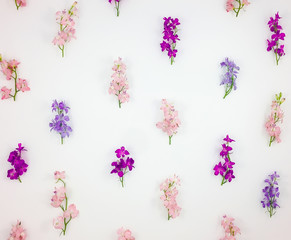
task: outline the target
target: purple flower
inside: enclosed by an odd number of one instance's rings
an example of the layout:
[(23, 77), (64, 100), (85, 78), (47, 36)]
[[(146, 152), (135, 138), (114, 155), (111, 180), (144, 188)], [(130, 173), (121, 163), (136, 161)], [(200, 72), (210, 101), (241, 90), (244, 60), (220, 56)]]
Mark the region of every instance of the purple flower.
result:
[(225, 173), (226, 171), (226, 168), (223, 166), (222, 165), (220, 161), (219, 164), (215, 165), (214, 169), (212, 170), (216, 171), (213, 173), (217, 176), (219, 173), (222, 177)]
[[(116, 160), (118, 161), (114, 161), (110, 164), (115, 168), (111, 171), (111, 174), (114, 173), (118, 174), (119, 179), (122, 185), (123, 188), (124, 186), (124, 175), (130, 171), (134, 168), (133, 163), (134, 165), (134, 161), (132, 158), (128, 157), (127, 157), (130, 153), (122, 146), (121, 148), (116, 150), (115, 152), (118, 159)], [(124, 157), (126, 157), (126, 161), (125, 159)]]
[(54, 130), (55, 131), (59, 133), (61, 137), (61, 142), (63, 145), (63, 138), (68, 137), (72, 131), (72, 129), (68, 124), (69, 120), (70, 120), (69, 116), (68, 116), (64, 114), (68, 114), (70, 108), (62, 101), (59, 103), (55, 100), (54, 99), (52, 106), (52, 111), (57, 113), (57, 114), (53, 120), (49, 123), (50, 129), (51, 127), (50, 131)]
[(268, 176), (270, 177), (264, 180), (266, 181), (263, 181), (267, 183), (267, 186), (264, 187), (262, 191), (264, 195), (264, 197), (261, 203), (263, 207), (263, 208), (267, 208), (267, 210), (269, 213), (270, 217), (271, 217), (276, 213), (275, 210), (278, 207), (280, 207), (277, 202), (277, 197), (278, 199), (280, 194), (277, 180), (278, 179), (281, 177), (275, 172), (272, 174)]
[(224, 99), (232, 90), (232, 89), (236, 90), (237, 86), (236, 85), (236, 81), (238, 72), (240, 69), (235, 63), (227, 58), (226, 57), (225, 61), (220, 63), (221, 67), (225, 67), (226, 68), (226, 72), (223, 76), (222, 83), (221, 81), (220, 85), (226, 85)]

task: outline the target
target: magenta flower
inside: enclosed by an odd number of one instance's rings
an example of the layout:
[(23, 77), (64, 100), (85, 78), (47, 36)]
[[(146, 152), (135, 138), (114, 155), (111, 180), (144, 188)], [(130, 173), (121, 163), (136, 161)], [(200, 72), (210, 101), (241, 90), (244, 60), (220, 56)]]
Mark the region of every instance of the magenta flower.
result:
[(230, 143), (235, 141), (228, 136), (230, 135), (228, 135), (223, 139), (225, 142), (226, 143), (222, 144), (222, 149), (220, 153), (220, 155), (222, 158), (224, 162), (220, 161), (213, 169), (214, 171), (214, 175), (221, 175), (223, 178), (221, 184), (222, 185), (226, 183), (227, 181), (230, 182), (235, 178), (234, 174), (233, 173), (233, 165), (235, 165), (235, 163), (230, 160), (230, 152), (232, 149), (233, 148), (229, 146), (229, 142)]
[(14, 59), (9, 61), (3, 60), (1, 54), (0, 55), (0, 60), (1, 70), (6, 77), (6, 80), (9, 80), (13, 79), (14, 81), (14, 94), (11, 93), (13, 89), (9, 89), (5, 86), (1, 88), (2, 98), (1, 97), (2, 100), (10, 98), (13, 98), (15, 102), (17, 93), (21, 91), (22, 92), (30, 91), (30, 89), (26, 80), (24, 79), (18, 78), (17, 69), (20, 62), (19, 62)]
[(110, 3), (114, 2), (115, 3), (115, 7), (117, 11), (117, 15), (118, 17), (120, 12), (119, 8), (120, 2), (122, 0), (109, 0), (109, 4)]
[(174, 106), (168, 103), (166, 99), (163, 99), (162, 101), (162, 105), (160, 109), (163, 110), (164, 115), (164, 119), (162, 122), (158, 122), (156, 125), (158, 129), (159, 128), (163, 130), (162, 131), (166, 132), (169, 137), (169, 145), (171, 145), (171, 140), (174, 134), (176, 134), (179, 127), (181, 123), (179, 118), (178, 117), (178, 111), (175, 110)]
[(229, 12), (233, 10), (236, 14), (236, 17), (238, 17), (238, 15), (241, 9), (243, 9), (243, 7), (248, 5), (251, 4), (247, 1), (249, 0), (227, 0), (226, 5), (226, 11)]
[(64, 48), (66, 43), (70, 42), (72, 38), (76, 38), (75, 35), (75, 23), (74, 18), (75, 16), (76, 18), (78, 9), (76, 8), (77, 2), (75, 1), (69, 10), (58, 11), (56, 14), (56, 18), (57, 24), (58, 24), (60, 29), (57, 36), (52, 41), (54, 45), (57, 45), (62, 52), (62, 57), (64, 57)]
[(8, 240), (25, 240), (26, 238), (26, 231), (22, 226), (20, 221), (17, 221), (16, 225), (13, 225)]
[(19, 7), (25, 7), (26, 5), (26, 0), (14, 0), (15, 2), (15, 4), (17, 8), (18, 11)]
[(236, 225), (235, 227), (234, 223), (233, 223), (235, 219), (231, 217), (227, 217), (225, 214), (222, 219), (221, 224), (224, 230), (225, 234), (225, 236), (220, 240), (236, 240), (235, 236), (238, 234), (241, 234), (240, 230)]
[(285, 100), (285, 98), (282, 98), (282, 94), (280, 91), (280, 93), (275, 95), (275, 99), (276, 100), (272, 101), (271, 109), (272, 107), (271, 113), (265, 125), (267, 131), (270, 136), (269, 146), (271, 146), (271, 145), (276, 139), (277, 143), (280, 143), (281, 141), (280, 136), (281, 130), (279, 126), (278, 127), (278, 123), (282, 123), (283, 121), (284, 114), (280, 107), (281, 105)]
[(62, 211), (62, 215), (58, 216), (57, 218), (53, 219), (53, 225), (55, 229), (62, 229), (61, 234), (65, 235), (67, 228), (67, 226), (72, 219), (76, 218), (79, 214), (79, 212), (76, 207), (75, 204), (70, 204), (68, 207), (68, 199), (66, 187), (66, 183), (64, 182), (65, 176), (65, 172), (63, 171), (61, 172), (57, 171), (54, 173), (54, 177), (57, 181), (56, 183), (60, 182), (64, 185), (58, 188), (55, 187), (55, 189), (54, 194), (51, 200), (51, 205), (56, 208), (60, 208)]

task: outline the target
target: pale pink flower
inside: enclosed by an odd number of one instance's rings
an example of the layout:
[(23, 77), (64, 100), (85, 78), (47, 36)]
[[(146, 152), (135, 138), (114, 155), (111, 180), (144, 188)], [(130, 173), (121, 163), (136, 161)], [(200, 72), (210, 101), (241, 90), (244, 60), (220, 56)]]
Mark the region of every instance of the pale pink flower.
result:
[(4, 87), (1, 88), (2, 98), (1, 97), (2, 100), (7, 99), (11, 97), (10, 94), (12, 90), (13, 89), (8, 89), (8, 88), (4, 86)]
[(51, 205), (56, 208), (60, 207), (62, 203), (66, 198), (66, 191), (65, 187), (61, 187), (59, 188), (55, 188), (54, 194), (51, 200)]
[(76, 208), (75, 204), (70, 204), (68, 208), (64, 213), (64, 215), (63, 213), (64, 218), (69, 218), (71, 217), (73, 219), (78, 216), (79, 212)]
[(17, 224), (12, 226), (12, 228), (10, 234), (10, 238), (9, 236), (8, 240), (24, 240), (26, 239), (26, 235), (25, 231), (26, 231), (22, 226), (20, 221), (17, 221)]
[(234, 6), (233, 4), (234, 0), (227, 0), (226, 7), (226, 11), (228, 12), (232, 10), (233, 10)]
[(16, 0), (17, 5), (22, 6), (20, 7), (25, 7), (26, 5), (26, 0)]
[(61, 171), (55, 171), (54, 176), (56, 180), (60, 179), (64, 180), (62, 179), (65, 179), (65, 171), (59, 172)]
[(62, 229), (64, 226), (64, 220), (63, 216), (58, 216), (57, 218), (53, 219), (53, 225), (55, 229)]
[(251, 4), (250, 3), (250, 2), (247, 1), (249, 0), (242, 0), (242, 4), (247, 5)]
[(123, 227), (117, 230), (118, 237), (118, 240), (135, 240), (135, 237), (133, 237), (131, 231), (128, 229), (125, 230)]
[(18, 90), (23, 92), (28, 91), (30, 91), (30, 88), (29, 88), (26, 80), (24, 79), (19, 78), (16, 83), (17, 89)]
[(234, 223), (233, 223), (235, 219), (231, 217), (226, 217), (228, 216), (224, 215), (222, 220), (221, 223), (222, 227), (223, 227), (225, 232), (225, 236), (219, 240), (236, 240), (235, 236), (238, 234), (241, 234), (240, 230), (236, 225), (235, 227)]

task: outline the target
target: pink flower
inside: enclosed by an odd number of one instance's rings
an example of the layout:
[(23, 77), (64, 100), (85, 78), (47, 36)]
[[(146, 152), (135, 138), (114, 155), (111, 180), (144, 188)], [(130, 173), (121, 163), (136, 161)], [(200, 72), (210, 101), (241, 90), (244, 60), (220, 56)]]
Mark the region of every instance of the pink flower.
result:
[(117, 230), (117, 234), (119, 235), (118, 238), (118, 240), (135, 240), (135, 237), (133, 237), (131, 231), (128, 229), (125, 230), (123, 227)]
[(17, 88), (17, 90), (24, 92), (26, 91), (30, 91), (30, 88), (29, 88), (26, 80), (24, 79), (19, 78), (16, 84)]
[(76, 208), (75, 204), (70, 204), (68, 208), (64, 213), (64, 215), (63, 213), (64, 218), (69, 218), (71, 217), (73, 219), (78, 216), (79, 212)]
[(54, 174), (54, 176), (56, 180), (60, 179), (64, 180), (62, 179), (65, 179), (65, 171), (59, 172), (60, 171), (56, 171)]
[(245, 5), (249, 5), (251, 3), (247, 1), (249, 0), (242, 0), (242, 4)]
[(226, 7), (226, 11), (228, 12), (232, 10), (233, 10), (234, 6), (233, 4), (234, 0), (227, 0)]
[(19, 221), (18, 220), (16, 225), (13, 225), (12, 230), (11, 228), (10, 236), (8, 240), (24, 240), (26, 239), (26, 235), (25, 231), (27, 231), (21, 226), (21, 222)]
[(53, 225), (55, 229), (62, 229), (64, 226), (64, 220), (63, 216), (59, 216), (55, 219), (53, 219)]
[(56, 208), (60, 207), (62, 203), (66, 198), (66, 191), (65, 187), (61, 187), (59, 188), (55, 188), (54, 194), (51, 200), (51, 205)]
[(237, 17), (241, 9), (243, 9), (243, 7), (248, 5), (251, 4), (247, 1), (249, 0), (227, 0), (226, 5), (226, 11), (229, 12), (233, 10), (236, 14), (236, 18)]
[(1, 97), (2, 100), (7, 99), (11, 97), (10, 94), (12, 90), (13, 89), (8, 89), (8, 88), (4, 86), (4, 87), (1, 88), (2, 98)]
[(222, 227), (224, 228), (225, 234), (224, 238), (219, 239), (222, 240), (236, 240), (235, 236), (238, 234), (241, 234), (240, 230), (236, 225), (235, 227), (234, 223), (233, 223), (235, 219), (230, 217), (227, 217), (225, 214), (221, 222)]
[(18, 6), (25, 7), (26, 5), (26, 0), (16, 0), (16, 2)]

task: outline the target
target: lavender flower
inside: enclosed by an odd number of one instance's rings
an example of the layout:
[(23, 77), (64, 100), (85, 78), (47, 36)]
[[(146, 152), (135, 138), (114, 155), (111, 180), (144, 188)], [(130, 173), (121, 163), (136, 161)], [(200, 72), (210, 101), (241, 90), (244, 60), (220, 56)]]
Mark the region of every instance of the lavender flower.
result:
[(238, 72), (240, 69), (235, 63), (227, 58), (226, 57), (225, 61), (220, 63), (221, 67), (226, 67), (226, 72), (224, 76), (220, 85), (226, 85), (225, 94), (223, 98), (224, 98), (232, 91), (233, 87), (235, 91), (237, 87), (236, 85), (236, 81)]
[(65, 137), (69, 137), (69, 135), (72, 131), (72, 129), (68, 124), (69, 120), (70, 120), (68, 115), (67, 115), (70, 108), (62, 101), (58, 103), (56, 100), (54, 100), (52, 106), (52, 112), (57, 112), (57, 114), (50, 124), (49, 125), (51, 129), (50, 128), (51, 132), (53, 130), (57, 132), (61, 135), (61, 142), (63, 145), (63, 140)]
[(116, 150), (115, 153), (116, 153), (117, 161), (114, 161), (110, 164), (115, 168), (111, 171), (111, 175), (113, 173), (117, 173), (119, 177), (119, 179), (122, 185), (123, 188), (124, 186), (124, 175), (130, 171), (134, 168), (133, 163), (134, 165), (134, 160), (128, 156), (131, 154), (122, 146), (121, 148)]
[(164, 29), (163, 34), (164, 34), (163, 38), (163, 42), (160, 44), (162, 52), (163, 52), (166, 50), (168, 53), (168, 55), (171, 60), (171, 64), (173, 64), (174, 60), (175, 57), (178, 50), (174, 48), (176, 48), (176, 42), (181, 39), (179, 39), (178, 34), (177, 35), (178, 30), (177, 26), (180, 25), (178, 18), (173, 19), (175, 18), (167, 17), (169, 18), (164, 17)]
[(234, 142), (233, 138), (232, 140), (228, 135), (223, 139), (225, 142), (226, 143), (222, 144), (222, 149), (220, 153), (220, 155), (223, 159), (224, 161), (223, 165), (221, 161), (213, 168), (214, 172), (214, 175), (218, 176), (216, 175), (220, 174), (223, 178), (222, 179), (221, 185), (225, 184), (227, 181), (230, 182), (235, 178), (235, 177), (233, 173), (233, 165), (235, 165), (235, 163), (230, 161), (230, 152), (232, 149), (233, 148), (229, 146), (229, 143)]
[(15, 180), (17, 179), (21, 182), (20, 176), (22, 176), (27, 170), (28, 164), (23, 160), (21, 155), (23, 151), (27, 151), (26, 150), (22, 145), (20, 142), (17, 149), (11, 152), (10, 152), (8, 160), (14, 168), (8, 170), (7, 175), (7, 177), (11, 179), (11, 180)]
[(277, 66), (280, 59), (283, 55), (285, 55), (284, 49), (284, 45), (280, 45), (279, 39), (280, 40), (284, 40), (286, 34), (281, 32), (282, 28), (283, 27), (279, 25), (279, 19), (281, 19), (278, 12), (275, 14), (275, 18), (273, 18), (271, 17), (268, 23), (270, 30), (273, 33), (270, 40), (267, 39), (268, 44), (267, 51), (269, 51), (273, 50), (275, 54), (276, 58), (276, 60)]
[(263, 181), (267, 183), (267, 185), (262, 191), (264, 194), (264, 199), (261, 201), (263, 208), (267, 208), (268, 213), (269, 212), (271, 218), (276, 212), (275, 211), (276, 207), (280, 207), (277, 202), (277, 197), (278, 199), (280, 194), (277, 180), (280, 176), (275, 172), (272, 174), (268, 176), (270, 177)]

